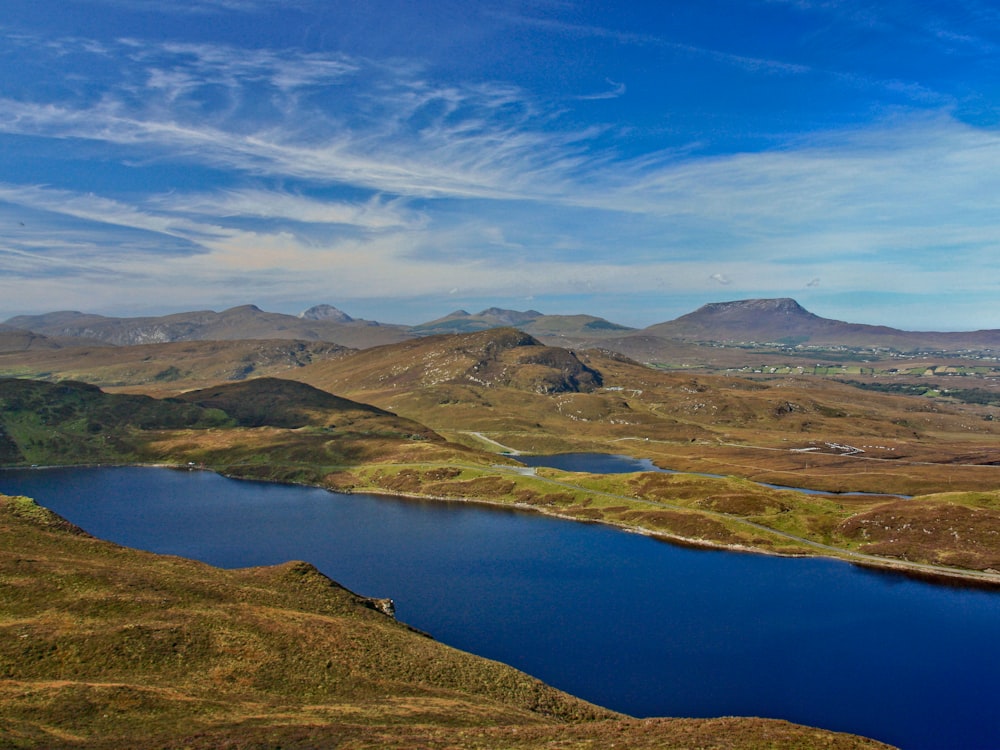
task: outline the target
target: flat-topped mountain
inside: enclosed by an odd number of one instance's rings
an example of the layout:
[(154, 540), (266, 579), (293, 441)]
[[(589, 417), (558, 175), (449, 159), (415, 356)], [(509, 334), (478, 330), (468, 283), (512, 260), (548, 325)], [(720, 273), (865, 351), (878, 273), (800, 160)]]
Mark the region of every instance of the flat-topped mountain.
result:
[(851, 323), (821, 317), (810, 312), (790, 298), (752, 299), (706, 304), (697, 310), (671, 321), (649, 326), (641, 334), (677, 340), (752, 343), (777, 343), (790, 345), (883, 347), (900, 349), (929, 348), (953, 349), (1000, 346), (1000, 330), (950, 333), (906, 331), (890, 327)]
[(884, 341), (905, 333), (894, 328), (853, 324), (823, 318), (808, 311), (791, 298), (751, 299), (707, 304), (692, 312), (673, 320), (648, 327), (644, 333), (675, 339), (723, 341), (727, 340), (790, 343), (796, 343), (821, 338), (827, 343), (861, 335), (876, 335)]

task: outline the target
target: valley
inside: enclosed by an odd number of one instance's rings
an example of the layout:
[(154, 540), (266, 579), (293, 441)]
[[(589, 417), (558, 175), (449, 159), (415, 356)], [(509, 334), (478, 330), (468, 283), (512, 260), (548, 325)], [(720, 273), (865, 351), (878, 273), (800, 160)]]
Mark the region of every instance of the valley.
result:
[[(814, 365), (810, 371), (757, 365), (751, 372), (718, 359), (719, 355), (758, 356), (747, 345), (677, 343), (704, 352), (699, 368), (646, 365), (607, 348), (572, 349), (551, 345), (521, 330), (486, 325), (511, 320), (510, 311), (451, 317), (480, 331), (412, 336), (399, 342), (353, 349), (330, 343), (278, 339), (180, 342), (129, 346), (45, 344), (34, 341), (0, 354), (1, 372), (62, 382), (69, 378), (98, 384), (110, 398), (147, 397), (213, 410), (225, 424), (170, 429), (154, 421), (125, 428), (80, 415), (59, 424), (90, 424), (80, 435), (37, 437), (45, 428), (6, 418), (7, 452), (23, 464), (136, 461), (201, 465), (230, 475), (309, 483), (344, 490), (472, 500), (513, 505), (551, 514), (603, 522), (690, 543), (786, 554), (838, 555), (893, 567), (935, 566), (938, 573), (986, 579), (1000, 578), (1000, 431), (993, 365), (962, 356), (941, 362), (922, 354), (905, 367), (896, 356), (881, 363)], [(567, 452), (626, 454), (679, 473), (624, 477), (581, 476), (550, 469), (519, 471), (516, 455)], [(734, 334), (734, 314), (754, 312), (752, 331), (763, 332), (770, 314), (778, 316), (772, 334), (808, 323), (858, 336), (858, 325), (841, 329), (782, 300), (710, 307), (709, 318), (726, 318), (721, 336)], [(805, 495), (765, 485), (801, 487), (819, 494)], [(536, 325), (546, 317), (533, 311), (519, 320)]]
[[(199, 314), (204, 334), (230, 337), (140, 343), (123, 320), (79, 320), (79, 313), (23, 319), (0, 329), (0, 462), (8, 467), (146, 464), (208, 469), (227, 476), (328, 488), (335, 491), (500, 505), (591, 523), (596, 522), (687, 545), (787, 556), (830, 557), (936, 580), (994, 587), (1000, 582), (1000, 406), (992, 331), (931, 337), (931, 348), (896, 349), (911, 338), (890, 331), (886, 349), (860, 340), (874, 331), (819, 323), (780, 300), (710, 309), (711, 316), (754, 313), (739, 341), (732, 321), (707, 340), (704, 326), (684, 334), (626, 330), (595, 316), (532, 316), (520, 322), (544, 335), (502, 325), (510, 310), (456, 315), (421, 331), (351, 319), (330, 307), (289, 321), (249, 306), (221, 314)], [(612, 453), (650, 461), (662, 470), (612, 474), (523, 466), (520, 454)], [(789, 315), (799, 322), (790, 328), (803, 337), (802, 321), (852, 338), (779, 343), (777, 334), (751, 345), (750, 335), (787, 331)], [(183, 314), (168, 329), (143, 319), (144, 330), (182, 330)], [(651, 724), (634, 724), (624, 731), (644, 737)], [(349, 326), (352, 337), (340, 338), (337, 327)], [(455, 324), (464, 332), (434, 332)]]

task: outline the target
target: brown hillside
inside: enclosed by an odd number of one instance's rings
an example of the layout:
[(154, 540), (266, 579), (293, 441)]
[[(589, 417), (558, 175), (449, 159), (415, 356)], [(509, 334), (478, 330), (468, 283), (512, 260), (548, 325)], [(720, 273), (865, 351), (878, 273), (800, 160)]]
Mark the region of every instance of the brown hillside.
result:
[(219, 409), (235, 419), (240, 426), (249, 427), (268, 426), (295, 429), (309, 425), (325, 427), (367, 424), (370, 429), (376, 424), (425, 439), (442, 440), (422, 425), (373, 406), (339, 397), (301, 382), (276, 378), (259, 378), (252, 380), (188, 392), (181, 395), (176, 399), (209, 408)]
[[(173, 393), (211, 383), (243, 380), (252, 377), (280, 375), (290, 370), (318, 361), (344, 356), (353, 350), (327, 342), (285, 340), (248, 340), (237, 341), (198, 341), (128, 346), (97, 345), (89, 346), (33, 347), (29, 350), (0, 352), (0, 374), (20, 377), (81, 380), (106, 388), (128, 389), (160, 394)], [(36, 336), (26, 331), (19, 331), (23, 338)]]
[(244, 748), (522, 748), (624, 746), (639, 748), (720, 747), (731, 748), (883, 748), (887, 746), (861, 738), (760, 719), (629, 720), (555, 690), (514, 669), (446, 647), (383, 614), (384, 604), (347, 591), (304, 562), (292, 562), (269, 568), (222, 570), (188, 560), (134, 551), (94, 539), (28, 499), (0, 496), (0, 574), (5, 582), (0, 611), (0, 747), (9, 748)]
[(591, 392), (601, 385), (600, 373), (583, 364), (576, 355), (565, 349), (545, 346), (529, 335), (510, 328), (500, 328), (475, 333), (434, 336), (366, 350), (353, 355), (344, 367), (312, 368), (307, 382), (313, 382), (332, 392), (385, 391), (431, 387), (444, 384), (477, 386), (487, 388), (510, 388), (538, 393)]
[[(621, 356), (599, 351), (574, 352), (539, 345), (524, 333), (502, 330), (423, 339), (369, 350), (296, 370), (290, 376), (321, 388), (412, 418), (454, 439), (469, 440), (459, 432), (482, 432), (504, 445), (535, 454), (583, 449), (650, 457), (669, 468), (749, 477), (761, 481), (835, 491), (862, 490), (911, 494), (948, 489), (990, 489), (997, 485), (999, 423), (985, 419), (982, 407), (868, 391), (824, 378), (785, 378), (759, 382), (733, 377), (653, 370)], [(571, 364), (589, 376), (585, 387), (551, 389), (552, 382), (567, 383), (563, 369), (552, 364)], [(948, 464), (947, 473), (934, 467)]]

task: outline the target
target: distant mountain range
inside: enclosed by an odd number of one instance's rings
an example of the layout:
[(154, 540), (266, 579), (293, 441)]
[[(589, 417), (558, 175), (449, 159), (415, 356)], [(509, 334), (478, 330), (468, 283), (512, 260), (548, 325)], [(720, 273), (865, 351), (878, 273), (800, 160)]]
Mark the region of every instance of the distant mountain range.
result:
[(290, 339), (331, 342), (354, 348), (362, 348), (404, 340), (410, 336), (408, 327), (355, 319), (328, 305), (315, 306), (297, 316), (266, 312), (254, 305), (243, 305), (219, 313), (212, 311), (195, 311), (155, 317), (116, 318), (71, 311), (63, 311), (31, 316), (17, 316), (5, 322), (6, 327), (26, 330), (58, 339), (82, 339), (90, 343), (100, 342), (118, 346), (187, 341), (262, 339)]
[(691, 344), (765, 344), (789, 346), (887, 348), (906, 352), (920, 350), (1000, 350), (1000, 329), (968, 332), (918, 332), (826, 319), (809, 312), (791, 298), (741, 300), (708, 304), (676, 319), (636, 330), (592, 315), (546, 315), (534, 310), (518, 311), (492, 307), (475, 314), (461, 310), (417, 326), (394, 325), (356, 319), (328, 304), (314, 306), (296, 316), (266, 312), (251, 304), (220, 312), (200, 311), (154, 317), (118, 318), (68, 311), (10, 318), (0, 329), (0, 342), (10, 347), (53, 348), (81, 341), (118, 346), (186, 341), (263, 339), (291, 339), (329, 342), (360, 349), (438, 334), (467, 333), (503, 327), (517, 328), (547, 344), (579, 348), (600, 347), (644, 361), (658, 361)]

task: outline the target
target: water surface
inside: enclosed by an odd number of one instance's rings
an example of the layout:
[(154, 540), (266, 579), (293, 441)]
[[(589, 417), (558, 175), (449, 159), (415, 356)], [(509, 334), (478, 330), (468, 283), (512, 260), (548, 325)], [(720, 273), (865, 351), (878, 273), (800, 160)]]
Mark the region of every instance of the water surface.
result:
[[(565, 471), (610, 474), (639, 472), (682, 473), (677, 471), (658, 467), (649, 459), (638, 459), (624, 455), (593, 453), (565, 453), (561, 454), (535, 455), (521, 454), (511, 456), (525, 465), (535, 467), (549, 467)], [(758, 485), (778, 490), (787, 490), (813, 495), (842, 495), (908, 498), (912, 496), (881, 493), (855, 492), (837, 493), (799, 487), (757, 482)], [(725, 478), (725, 475), (697, 472), (683, 472), (691, 475), (713, 478)]]
[(509, 663), (575, 695), (630, 714), (687, 716), (758, 715), (867, 735), (909, 749), (1000, 748), (997, 684), (1000, 662), (1000, 593), (938, 586), (828, 560), (797, 560), (688, 549), (608, 528), (484, 506), (333, 494), (323, 490), (237, 481), (202, 472), (126, 468), (0, 472), (0, 492), (29, 495), (95, 535), (135, 547), (182, 555), (229, 568), (306, 559), (347, 587), (364, 595), (394, 598), (399, 618), (451, 645)]

